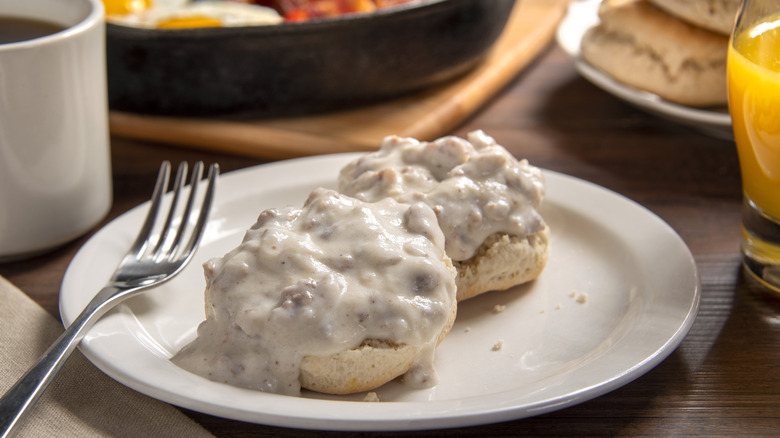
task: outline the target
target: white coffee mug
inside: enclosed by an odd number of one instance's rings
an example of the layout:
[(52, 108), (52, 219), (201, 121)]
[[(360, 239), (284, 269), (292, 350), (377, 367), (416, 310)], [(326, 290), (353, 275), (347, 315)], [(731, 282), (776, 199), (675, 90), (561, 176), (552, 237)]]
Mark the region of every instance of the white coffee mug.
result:
[(112, 197), (110, 150), (108, 124), (104, 10), (101, 0), (0, 0), (0, 17), (33, 19), (58, 24), (66, 29), (43, 37), (17, 42), (0, 44), (0, 261), (21, 258), (55, 248), (83, 234), (100, 222), (110, 209)]

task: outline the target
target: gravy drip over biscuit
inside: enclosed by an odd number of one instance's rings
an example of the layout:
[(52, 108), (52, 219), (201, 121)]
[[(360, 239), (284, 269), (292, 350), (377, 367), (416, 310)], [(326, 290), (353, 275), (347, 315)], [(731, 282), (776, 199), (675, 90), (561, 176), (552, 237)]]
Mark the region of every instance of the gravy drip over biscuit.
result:
[(402, 203), (424, 202), (434, 210), (445, 236), (447, 254), (454, 260), (461, 261), (471, 258), (486, 238), (499, 232), (523, 237), (535, 234), (546, 226), (537, 210), (546, 191), (541, 171), (524, 160), (518, 161), (505, 149), (481, 131), (473, 131), (464, 139), (452, 136), (441, 138), (433, 142), (421, 142), (414, 139), (391, 136), (385, 138), (379, 150), (362, 157), (344, 167), (339, 174), (339, 190), (343, 193), (371, 203), (390, 196)]
[(404, 379), (432, 384), (436, 381), (432, 365), (433, 352), (440, 334), (455, 306), (454, 274), (443, 249), (444, 239), (432, 210), (424, 204), (404, 205), (391, 200), (371, 205), (323, 188), (311, 193), (303, 208), (270, 209), (262, 212), (239, 246), (223, 257), (213, 259), (204, 264), (206, 283), (206, 320), (199, 326), (197, 338), (172, 359), (177, 365), (212, 380), (262, 391), (291, 395), (300, 394), (299, 373), (301, 362), (307, 356), (327, 356), (358, 347), (366, 340), (380, 340), (394, 344), (421, 347), (417, 363)]

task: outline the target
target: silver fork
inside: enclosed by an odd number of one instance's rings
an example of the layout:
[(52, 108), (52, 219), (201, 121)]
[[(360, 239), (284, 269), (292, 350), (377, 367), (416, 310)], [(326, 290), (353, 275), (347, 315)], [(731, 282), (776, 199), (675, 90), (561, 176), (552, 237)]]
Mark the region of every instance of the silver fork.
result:
[[(41, 395), (90, 327), (103, 315), (117, 304), (149, 288), (165, 282), (180, 272), (193, 256), (206, 227), (207, 218), (212, 204), (219, 169), (217, 164), (212, 164), (209, 169), (206, 191), (201, 202), (196, 223), (190, 226), (190, 217), (197, 201), (196, 196), (203, 171), (203, 162), (196, 163), (191, 176), (189, 195), (186, 205), (177, 217), (177, 209), (184, 187), (187, 171), (187, 164), (183, 163), (179, 166), (173, 185), (173, 197), (166, 217), (162, 227), (156, 227), (163, 196), (166, 191), (172, 166), (167, 161), (162, 164), (155, 186), (148, 214), (134, 243), (117, 267), (107, 285), (91, 300), (80, 314), (58, 339), (15, 385), (6, 392), (0, 400), (0, 429), (3, 437), (8, 437)], [(190, 239), (185, 244), (184, 237), (189, 227)]]

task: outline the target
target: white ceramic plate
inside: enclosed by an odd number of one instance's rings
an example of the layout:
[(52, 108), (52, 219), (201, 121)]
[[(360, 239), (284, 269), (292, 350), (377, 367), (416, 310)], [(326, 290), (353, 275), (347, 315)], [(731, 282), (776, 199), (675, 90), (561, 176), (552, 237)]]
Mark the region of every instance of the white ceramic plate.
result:
[(571, 3), (565, 16), (559, 26), (556, 34), (558, 43), (572, 58), (579, 73), (586, 79), (595, 85), (625, 101), (643, 110), (678, 123), (689, 126), (714, 137), (725, 139), (733, 139), (730, 116), (726, 107), (720, 108), (695, 108), (681, 105), (667, 101), (657, 95), (622, 84), (600, 70), (593, 67), (580, 57), (580, 51), (581, 41), (586, 31), (599, 23), (598, 8), (601, 0), (579, 0)]
[[(401, 430), (458, 427), (528, 417), (574, 405), (613, 390), (633, 380), (657, 365), (679, 345), (694, 321), (700, 294), (698, 272), (688, 248), (670, 227), (646, 209), (621, 196), (587, 182), (552, 172), (545, 172), (549, 191), (541, 211), (552, 229), (551, 255), (544, 274), (532, 284), (478, 297), (461, 304), (454, 328), (437, 351), (435, 365), (441, 379), (437, 387), (415, 391), (393, 381), (376, 391), (383, 403), (362, 403), (363, 394), (347, 397), (327, 397), (308, 392), (302, 398), (267, 394), (215, 383), (184, 371), (169, 362), (171, 356), (194, 337), (195, 329), (203, 318), (203, 289), (202, 262), (233, 249), (262, 209), (300, 204), (316, 186), (335, 187), (336, 172), (357, 154), (346, 154), (291, 160), (230, 173), (220, 178), (215, 207), (204, 241), (192, 264), (167, 284), (123, 304), (105, 316), (89, 332), (79, 348), (103, 372), (131, 388), (164, 401), (198, 411), (244, 421), (298, 428), (346, 430)], [(68, 325), (95, 292), (107, 281), (119, 259), (133, 239), (147, 208), (146, 203), (117, 218), (91, 238), (76, 255), (64, 277), (59, 304), (64, 323)], [(506, 306), (502, 313), (492, 311), (496, 305)], [(492, 349), (501, 340), (504, 346), (497, 352)]]

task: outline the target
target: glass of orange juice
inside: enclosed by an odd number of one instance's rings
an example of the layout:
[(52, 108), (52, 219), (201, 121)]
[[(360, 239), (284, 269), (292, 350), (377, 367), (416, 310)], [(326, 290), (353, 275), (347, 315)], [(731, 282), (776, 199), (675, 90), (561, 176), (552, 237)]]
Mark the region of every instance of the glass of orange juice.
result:
[(736, 20), (729, 47), (727, 64), (729, 104), (741, 170), (744, 199), (741, 243), (746, 271), (773, 290), (780, 292), (780, 0), (743, 0)]

